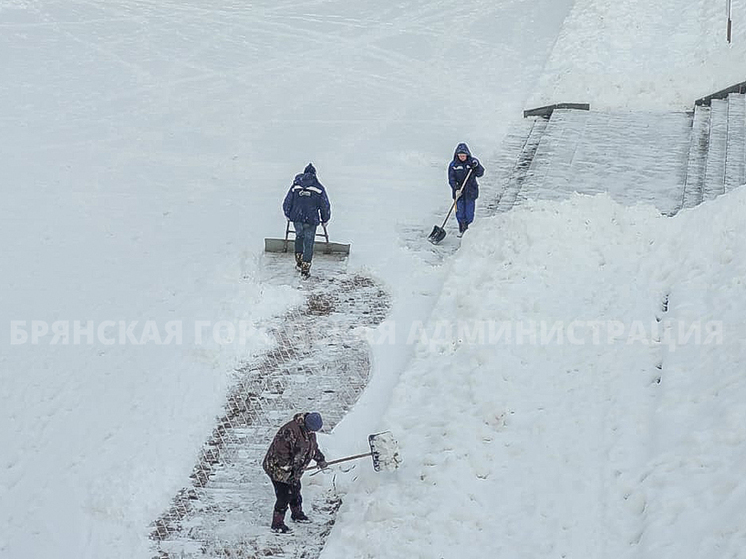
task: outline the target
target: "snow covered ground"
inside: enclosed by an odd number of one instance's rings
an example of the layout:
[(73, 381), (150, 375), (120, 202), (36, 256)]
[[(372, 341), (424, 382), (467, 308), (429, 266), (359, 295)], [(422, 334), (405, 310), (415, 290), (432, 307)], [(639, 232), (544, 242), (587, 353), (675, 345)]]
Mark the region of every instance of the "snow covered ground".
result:
[[(395, 474), (338, 475), (337, 486), (346, 497), (322, 557), (724, 557), (746, 557), (746, 527), (741, 519), (746, 490), (738, 470), (746, 455), (744, 359), (744, 189), (667, 219), (648, 206), (626, 207), (604, 195), (530, 204), (475, 224), (457, 254), (435, 258), (424, 237), (448, 208), (445, 166), (456, 143), (465, 140), (486, 165), (485, 196), (500, 183), (493, 170), (503, 141), (527, 106), (564, 101), (590, 102), (593, 107), (680, 110), (707, 93), (745, 79), (746, 27), (735, 21), (733, 44), (726, 45), (724, 11), (718, 2), (671, 0), (654, 3), (593, 0), (417, 1), (383, 6), (352, 1), (208, 2), (13, 0), (0, 2), (0, 168), (4, 197), (0, 210), (2, 308), (0, 366), (0, 557), (151, 557), (150, 527), (184, 483), (223, 406), (233, 370), (273, 346), (262, 325), (303, 300), (295, 282), (265, 282), (262, 237), (282, 234), (280, 203), (291, 177), (313, 159), (333, 203), (332, 235), (354, 247), (346, 269), (379, 278), (392, 295), (391, 313), (373, 347), (373, 378), (355, 409), (322, 442), (330, 456), (358, 452), (361, 437), (386, 427), (399, 436), (404, 464)], [(245, 344), (220, 344), (221, 322), (246, 327)], [(734, 15), (746, 11), (744, 0), (733, 0)]]
[(733, 37), (730, 46), (726, 41), (726, 1), (698, 0), (662, 0), (655, 2), (640, 0), (576, 0), (553, 49), (540, 83), (532, 95), (532, 105), (553, 103), (560, 99), (578, 102), (591, 102), (595, 108), (679, 110), (690, 109), (693, 100), (744, 80), (743, 54), (746, 26), (737, 23), (746, 11), (744, 0), (732, 0)]
[(396, 474), (367, 474), (344, 499), (337, 526), (322, 557), (463, 557), (487, 553), (494, 557), (746, 557), (746, 527), (738, 511), (746, 496), (740, 465), (746, 456), (746, 425), (741, 404), (745, 389), (741, 364), (744, 358), (743, 279), (746, 263), (741, 245), (746, 188), (738, 192), (669, 220), (647, 206), (624, 208), (603, 195), (524, 207), (488, 220), (462, 243), (433, 314), (437, 319), (422, 326), (415, 359), (403, 374), (385, 419), (386, 426), (401, 437), (403, 466)]

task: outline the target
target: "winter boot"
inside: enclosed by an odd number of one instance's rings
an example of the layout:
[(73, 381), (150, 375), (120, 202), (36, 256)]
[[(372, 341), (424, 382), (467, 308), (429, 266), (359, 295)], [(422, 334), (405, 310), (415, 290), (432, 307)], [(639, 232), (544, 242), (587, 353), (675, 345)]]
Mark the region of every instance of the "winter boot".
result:
[(292, 530), (284, 523), (285, 513), (274, 511), (273, 516), (271, 527), (271, 531), (278, 533), (286, 533)]
[(460, 237), (461, 237), (466, 229), (466, 225), (465, 222), (459, 222), (459, 232), (457, 236)]
[(294, 522), (305, 523), (309, 523), (310, 521), (309, 517), (305, 515), (300, 505), (295, 507), (291, 506), (291, 518)]
[(299, 271), (301, 269), (302, 265), (302, 259), (303, 253), (295, 253), (295, 257), (296, 267)]
[(306, 278), (310, 277), (310, 272), (311, 262), (307, 262), (303, 261), (301, 265), (301, 277)]

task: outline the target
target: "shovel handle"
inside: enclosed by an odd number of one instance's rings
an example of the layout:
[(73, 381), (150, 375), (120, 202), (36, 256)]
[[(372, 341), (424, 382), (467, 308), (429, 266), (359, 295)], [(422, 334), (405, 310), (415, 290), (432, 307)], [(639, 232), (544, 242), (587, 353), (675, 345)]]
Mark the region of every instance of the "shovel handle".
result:
[(444, 228), (453, 210), (456, 206), (458, 200), (461, 196), (463, 192), (464, 188), (470, 177), (472, 173), (473, 169), (470, 168), (462, 184), (461, 188), (457, 191), (456, 196), (446, 217), (441, 228)]
[(444, 229), (447, 222), (451, 214), (456, 206), (457, 202), (460, 197), (461, 190), (459, 190), (447, 214), (441, 227), (441, 229)]
[[(328, 466), (348, 461), (365, 457), (373, 455), (371, 451), (367, 453), (361, 454), (338, 459), (326, 463), (327, 467)], [(320, 469), (317, 464), (316, 466), (308, 467), (305, 471), (313, 470), (316, 469)]]

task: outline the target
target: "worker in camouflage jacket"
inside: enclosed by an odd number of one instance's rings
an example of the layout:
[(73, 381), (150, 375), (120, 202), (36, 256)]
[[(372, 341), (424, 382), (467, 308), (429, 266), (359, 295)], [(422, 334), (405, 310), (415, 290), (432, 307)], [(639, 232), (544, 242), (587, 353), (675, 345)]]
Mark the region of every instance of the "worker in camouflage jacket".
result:
[(321, 430), (323, 423), (320, 414), (316, 412), (295, 414), (292, 420), (281, 427), (275, 436), (263, 461), (263, 468), (272, 481), (276, 496), (271, 527), (273, 531), (284, 533), (291, 529), (284, 523), (285, 514), (289, 504), (291, 509), (291, 520), (298, 522), (310, 522), (302, 509), (301, 476), (311, 460), (315, 460), (317, 466), (322, 469), (326, 467), (325, 457), (318, 447), (315, 432)]

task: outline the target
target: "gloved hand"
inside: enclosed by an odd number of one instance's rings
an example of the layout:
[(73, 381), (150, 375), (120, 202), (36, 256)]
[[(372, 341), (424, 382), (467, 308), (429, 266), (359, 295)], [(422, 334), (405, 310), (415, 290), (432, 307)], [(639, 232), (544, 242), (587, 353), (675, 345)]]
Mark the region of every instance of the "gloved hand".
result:
[(472, 158), (470, 162), (469, 163), (469, 168), (473, 169), (477, 169), (478, 165), (479, 167), (479, 162), (476, 158)]
[(321, 223), (322, 227), (325, 227), (323, 228), (327, 227), (328, 223), (328, 221), (324, 222)]
[(327, 468), (327, 462), (324, 460), (317, 461), (317, 463), (316, 464), (318, 468), (322, 470)]

